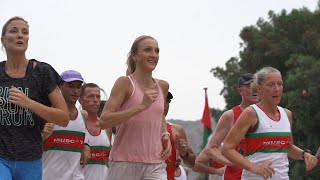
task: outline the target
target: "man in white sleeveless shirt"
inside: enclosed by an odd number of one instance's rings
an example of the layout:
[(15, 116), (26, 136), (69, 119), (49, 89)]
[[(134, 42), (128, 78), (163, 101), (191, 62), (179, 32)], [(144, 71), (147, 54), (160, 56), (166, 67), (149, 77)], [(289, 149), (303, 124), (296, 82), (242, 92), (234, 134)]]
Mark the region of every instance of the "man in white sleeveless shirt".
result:
[(94, 83), (87, 83), (82, 86), (82, 89), (80, 95), (80, 103), (83, 109), (87, 111), (88, 117), (85, 122), (86, 122), (86, 128), (88, 133), (86, 133), (86, 138), (90, 147), (91, 151), (91, 158), (88, 164), (82, 169), (84, 173), (85, 179), (90, 180), (102, 180), (106, 179), (107, 175), (107, 167), (106, 165), (108, 158), (110, 150), (110, 143), (106, 131), (101, 129), (99, 124), (99, 120), (98, 113), (100, 105), (101, 98), (100, 93), (100, 89), (98, 85)]
[(60, 89), (68, 107), (69, 115), (69, 124), (66, 128), (56, 125), (54, 125), (52, 134), (44, 141), (43, 148), (44, 149), (43, 156), (43, 180), (84, 180), (84, 176), (81, 170), (81, 166), (83, 167), (90, 160), (90, 149), (88, 145), (85, 145), (85, 137), (86, 131), (84, 119), (88, 116), (87, 112), (78, 110), (76, 107), (76, 103), (79, 98), (81, 89), (83, 83), (83, 79), (80, 73), (76, 71), (70, 70), (62, 73), (61, 75), (62, 81), (60, 85)]

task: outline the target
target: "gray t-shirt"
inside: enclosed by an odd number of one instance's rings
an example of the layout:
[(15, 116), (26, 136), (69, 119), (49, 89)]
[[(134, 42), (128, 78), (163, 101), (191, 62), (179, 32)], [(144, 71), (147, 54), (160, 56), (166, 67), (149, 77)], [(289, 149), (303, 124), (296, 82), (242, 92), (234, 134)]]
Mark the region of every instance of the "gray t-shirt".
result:
[[(8, 100), (10, 86), (14, 86), (24, 92), (29, 98), (47, 106), (51, 106), (48, 96), (61, 81), (59, 74), (55, 71), (53, 67), (46, 63), (34, 60), (30, 60), (27, 68), (25, 77), (21, 78), (10, 78), (5, 72), (5, 65), (6, 61), (0, 62), (0, 158), (3, 158), (11, 160), (31, 160), (40, 159), (42, 155), (42, 143), (41, 132), (44, 126), (45, 122), (44, 120), (30, 110), (21, 107), (11, 103)], [(36, 63), (35, 67), (32, 66)]]

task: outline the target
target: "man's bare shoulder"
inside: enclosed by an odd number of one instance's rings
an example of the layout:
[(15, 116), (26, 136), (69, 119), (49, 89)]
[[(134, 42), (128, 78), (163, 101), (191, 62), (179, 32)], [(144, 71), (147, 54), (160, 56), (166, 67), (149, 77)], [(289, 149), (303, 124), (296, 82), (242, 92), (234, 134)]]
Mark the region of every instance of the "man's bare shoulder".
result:
[(183, 129), (183, 127), (177, 124), (171, 123), (173, 128), (176, 129)]
[(177, 124), (172, 124), (172, 129), (175, 133), (180, 134), (185, 132), (184, 128), (181, 126)]
[(232, 109), (225, 111), (221, 116), (219, 120), (219, 122), (222, 121), (224, 123), (232, 123), (233, 125), (234, 119), (234, 113)]

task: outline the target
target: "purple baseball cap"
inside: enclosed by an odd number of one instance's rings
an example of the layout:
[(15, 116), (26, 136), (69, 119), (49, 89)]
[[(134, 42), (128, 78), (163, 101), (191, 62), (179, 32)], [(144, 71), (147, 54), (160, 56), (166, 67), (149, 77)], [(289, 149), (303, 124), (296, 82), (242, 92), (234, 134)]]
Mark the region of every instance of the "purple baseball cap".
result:
[(65, 82), (79, 81), (84, 82), (84, 80), (82, 76), (78, 71), (72, 70), (69, 70), (62, 72), (60, 76), (61, 76), (61, 79)]

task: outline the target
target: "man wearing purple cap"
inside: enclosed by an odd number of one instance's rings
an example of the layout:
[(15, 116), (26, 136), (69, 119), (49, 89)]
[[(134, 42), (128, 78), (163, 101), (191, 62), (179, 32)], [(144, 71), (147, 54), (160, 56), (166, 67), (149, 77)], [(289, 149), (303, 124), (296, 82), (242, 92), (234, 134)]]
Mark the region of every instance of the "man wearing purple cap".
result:
[[(202, 172), (210, 174), (215, 171), (207, 164), (211, 161), (217, 162), (222, 164), (227, 165), (224, 175), (222, 179), (227, 180), (236, 180), (241, 179), (242, 169), (237, 166), (232, 166), (231, 162), (228, 161), (225, 157), (221, 155), (221, 151), (219, 147), (220, 147), (224, 139), (227, 135), (229, 131), (236, 121), (244, 109), (253, 104), (259, 102), (259, 97), (257, 92), (251, 87), (251, 83), (253, 82), (254, 78), (253, 74), (248, 73), (241, 75), (238, 81), (238, 91), (242, 98), (242, 102), (238, 105), (227, 111), (223, 113), (218, 122), (217, 126), (213, 135), (210, 141), (203, 151), (199, 155), (196, 160), (196, 164), (193, 170), (198, 172)], [(245, 155), (245, 145), (243, 140), (237, 147), (238, 152)]]
[(76, 103), (80, 96), (81, 88), (84, 81), (82, 75), (78, 72), (73, 70), (69, 70), (62, 73), (61, 76), (62, 81), (60, 85), (61, 92), (66, 102), (68, 108), (70, 121), (67, 127), (62, 127), (54, 124), (53, 132), (45, 141), (43, 147), (44, 151), (43, 156), (43, 179), (48, 180), (62, 179), (71, 180), (83, 180), (84, 176), (81, 170), (81, 165), (85, 165), (90, 159), (90, 148), (85, 142), (85, 132), (86, 134), (85, 120), (88, 116), (86, 111), (76, 109)]

